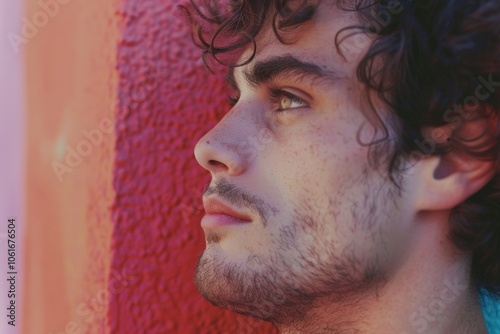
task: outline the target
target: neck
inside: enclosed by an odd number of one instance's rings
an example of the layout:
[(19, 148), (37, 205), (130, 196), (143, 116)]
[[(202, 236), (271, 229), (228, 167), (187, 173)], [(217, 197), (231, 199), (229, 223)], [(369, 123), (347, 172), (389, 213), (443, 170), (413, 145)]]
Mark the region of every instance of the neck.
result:
[(426, 221), (419, 224), (416, 231), (415, 242), (407, 259), (391, 273), (390, 277), (384, 286), (349, 297), (340, 302), (335, 298), (336, 302), (331, 302), (332, 298), (325, 297), (316, 301), (315, 305), (307, 314), (305, 318), (298, 321), (277, 325), (281, 334), (324, 333), (352, 334), (357, 333), (384, 334), (388, 333), (409, 334), (419, 333), (438, 334), (454, 333), (481, 334), (487, 333), (482, 314), (478, 294), (470, 279), (470, 257), (462, 254), (452, 246), (446, 235), (448, 226), (438, 213), (437, 217), (426, 217)]

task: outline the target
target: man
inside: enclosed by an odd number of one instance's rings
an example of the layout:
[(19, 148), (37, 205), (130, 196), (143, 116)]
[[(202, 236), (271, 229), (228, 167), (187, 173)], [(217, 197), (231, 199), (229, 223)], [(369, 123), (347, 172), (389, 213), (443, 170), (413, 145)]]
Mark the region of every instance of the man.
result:
[(195, 281), (201, 294), (214, 305), (271, 322), (283, 333), (487, 333), (479, 297), (480, 288), (497, 296), (500, 286), (500, 203), (499, 133), (500, 87), (500, 3), (496, 1), (262, 1), (240, 0), (228, 5), (210, 1), (189, 10), (207, 63), (214, 60), (230, 66), (229, 79), (234, 89), (233, 108), (195, 147), (196, 160), (213, 175), (202, 199), (207, 213), (200, 222), (206, 236), (206, 247), (196, 267)]

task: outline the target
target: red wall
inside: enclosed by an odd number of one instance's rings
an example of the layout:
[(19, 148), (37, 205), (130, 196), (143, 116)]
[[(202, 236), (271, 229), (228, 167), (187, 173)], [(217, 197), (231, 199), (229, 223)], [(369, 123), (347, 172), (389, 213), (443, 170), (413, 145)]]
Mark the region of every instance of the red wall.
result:
[[(109, 0), (101, 1), (71, 0), (25, 0), (24, 16), (31, 22), (35, 16), (39, 25), (24, 44), (26, 75), (26, 222), (24, 290), (21, 331), (28, 334), (177, 333), (275, 333), (269, 325), (215, 308), (201, 298), (193, 282), (194, 265), (206, 244), (200, 223), (203, 212), (201, 192), (210, 180), (210, 174), (196, 163), (193, 152), (195, 144), (227, 111), (222, 75), (210, 75), (200, 60), (200, 51), (192, 44), (188, 24), (176, 1), (140, 0)], [(79, 161), (71, 160), (69, 150), (86, 152)], [(69, 169), (55, 173), (54, 163)], [(51, 3), (51, 14), (40, 6)], [(89, 140), (89, 133), (97, 136)]]
[(119, 43), (117, 51), (120, 103), (116, 134), (116, 160), (113, 174), (116, 197), (113, 209), (114, 231), (112, 241), (113, 256), (111, 270), (133, 272), (135, 276), (129, 287), (119, 294), (111, 294), (109, 319), (112, 333), (274, 333), (268, 325), (215, 308), (200, 297), (193, 282), (194, 266), (206, 242), (199, 222), (204, 212), (200, 193), (210, 180), (209, 173), (198, 165), (193, 156), (194, 144), (227, 112), (226, 97), (222, 77), (208, 74), (199, 59), (200, 51), (193, 46), (186, 20), (175, 2), (147, 0), (126, 0), (119, 12), (122, 23), (123, 38)]

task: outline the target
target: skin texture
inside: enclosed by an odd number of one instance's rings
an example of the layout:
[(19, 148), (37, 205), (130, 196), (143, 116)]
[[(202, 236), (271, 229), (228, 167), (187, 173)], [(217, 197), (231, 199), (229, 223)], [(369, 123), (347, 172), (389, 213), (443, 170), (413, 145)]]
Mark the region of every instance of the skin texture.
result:
[[(401, 175), (402, 190), (390, 183), (384, 163), (374, 168), (369, 159), (370, 148), (362, 143), (377, 139), (381, 134), (370, 121), (368, 108), (355, 74), (356, 65), (371, 41), (365, 36), (347, 40), (342, 45), (346, 60), (339, 55), (333, 43), (336, 32), (343, 27), (358, 22), (354, 15), (322, 4), (313, 19), (294, 31), (294, 44), (281, 44), (268, 28), (257, 37), (257, 56), (247, 65), (236, 68), (234, 74), (239, 92), (238, 102), (222, 120), (198, 142), (194, 152), (198, 162), (212, 174), (212, 181), (204, 195), (208, 198), (218, 198), (236, 210), (251, 217), (251, 223), (205, 228), (207, 246), (196, 267), (195, 281), (202, 295), (215, 305), (272, 322), (285, 333), (486, 333), (475, 292), (469, 284), (468, 272), (470, 257), (457, 251), (446, 238), (449, 210), (456, 204), (452, 198), (441, 202), (444, 181), (448, 192), (467, 196), (489, 178), (487, 165), (471, 183), (464, 171), (452, 169), (454, 165), (436, 156), (409, 163), (407, 171)], [(325, 78), (293, 70), (256, 84), (254, 72), (257, 64), (272, 60), (276, 57), (294, 58), (314, 65), (324, 73)], [(425, 314), (425, 308), (442, 294), (450, 280), (456, 280), (459, 287), (441, 310)], [(434, 174), (438, 168), (449, 170), (448, 176), (435, 181)], [(378, 111), (385, 120), (390, 116), (389, 111), (382, 108)]]

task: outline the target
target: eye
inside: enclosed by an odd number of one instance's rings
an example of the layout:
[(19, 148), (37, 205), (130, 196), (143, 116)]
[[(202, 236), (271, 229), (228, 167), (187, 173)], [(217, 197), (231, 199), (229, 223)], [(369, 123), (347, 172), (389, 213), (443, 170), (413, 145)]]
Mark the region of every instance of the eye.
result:
[(303, 100), (295, 95), (287, 91), (279, 89), (270, 91), (272, 101), (277, 107), (277, 111), (279, 112), (297, 108), (306, 107), (307, 103)]
[(292, 95), (290, 97), (287, 93), (287, 95), (283, 95), (280, 100), (280, 110), (291, 109), (299, 107), (303, 107), (304, 103), (301, 99), (297, 97)]

